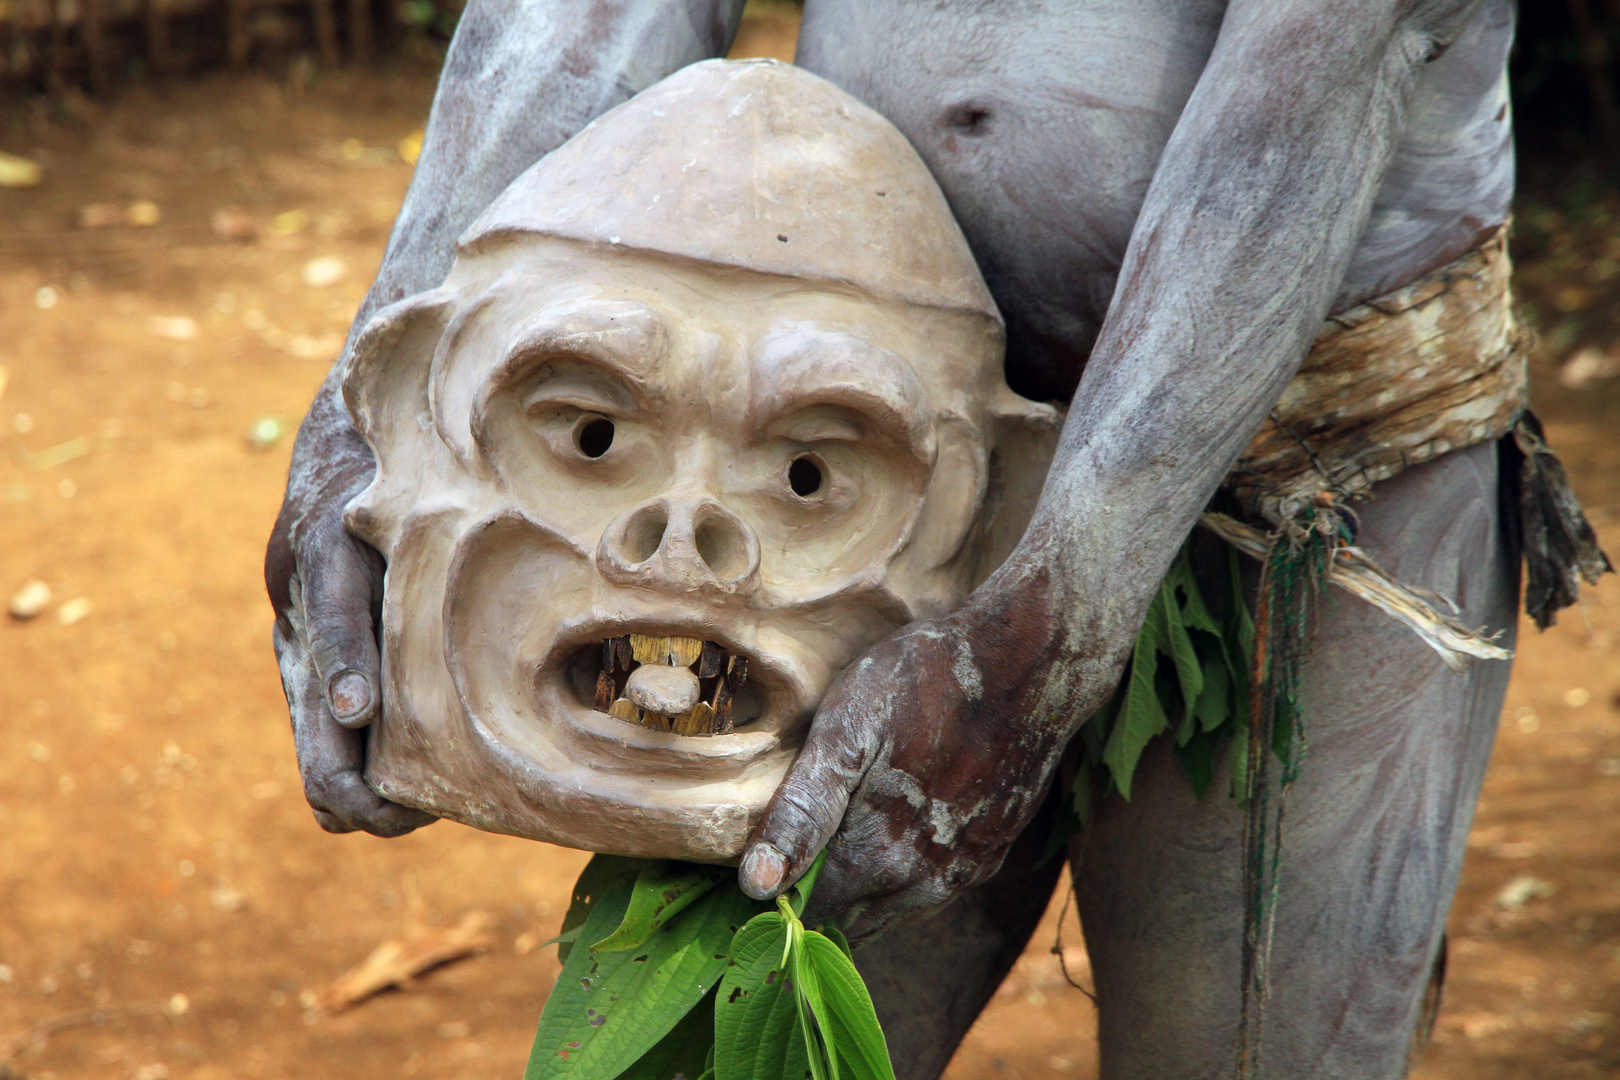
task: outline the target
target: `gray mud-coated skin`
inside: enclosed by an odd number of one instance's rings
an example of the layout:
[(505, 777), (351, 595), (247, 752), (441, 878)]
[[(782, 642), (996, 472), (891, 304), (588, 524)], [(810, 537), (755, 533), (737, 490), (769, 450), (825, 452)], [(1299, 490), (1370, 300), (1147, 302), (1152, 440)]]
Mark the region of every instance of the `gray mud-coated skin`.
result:
[[(1260, 1076), (1397, 1078), (1405, 1072), (1412, 1034), (1438, 950), (1512, 665), (1482, 661), (1461, 676), (1451, 672), (1408, 631), (1340, 591), (1323, 605), (1305, 699), (1309, 746), (1302, 777), (1289, 791), (1283, 875)], [(1131, 801), (1100, 799), (1087, 833), (1071, 843), (1069, 855), (1098, 998), (1102, 1075), (1110, 1080), (1194, 1080), (1230, 1076), (1239, 1006), (1243, 814), (1228, 798), (1224, 759), (1205, 799), (1197, 801), (1167, 742), (1159, 740), (1143, 756)], [(936, 1078), (1039, 922), (1060, 866), (1034, 867), (1046, 836), (1039, 820), (1015, 846), (997, 874), (931, 918), (880, 935), (855, 954), (882, 1020), (900, 1080)], [(1360, 543), (1402, 580), (1455, 597), (1467, 621), (1512, 647), (1517, 613), (1517, 558), (1502, 525), (1498, 500), (1498, 448), (1488, 443), (1443, 457), (1382, 483), (1361, 513)]]
[[(1304, 697), (1308, 747), (1301, 777), (1289, 791), (1261, 1075), (1281, 1077), (1397, 1077), (1404, 1073), (1409, 1039), (1438, 949), (1512, 667), (1508, 661), (1480, 661), (1463, 674), (1452, 673), (1407, 630), (1335, 589), (1321, 611)], [(1132, 800), (1103, 799), (1087, 833), (1069, 852), (1099, 1000), (1099, 1033), (1104, 1077), (1193, 1079), (1230, 1076), (1231, 1059), (1210, 1052), (1230, 1044), (1239, 1010), (1243, 814), (1223, 793), (1224, 770), (1199, 803), (1166, 745), (1152, 746), (1138, 769)], [(1487, 443), (1443, 457), (1383, 482), (1361, 512), (1360, 543), (1400, 580), (1453, 597), (1465, 623), (1495, 633), (1511, 649), (1517, 614), (1517, 554), (1502, 527), (1498, 501), (1498, 447)]]
[(942, 1073), (957, 1047), (1022, 952), (1045, 911), (1064, 864), (1060, 857), (1043, 859), (1051, 833), (1049, 826), (1057, 800), (1053, 795), (1012, 847), (998, 872), (983, 884), (966, 891), (936, 915), (869, 937), (854, 955), (881, 1023), (898, 1080), (933, 1080)]
[[(830, 857), (815, 900), (859, 938), (945, 910), (915, 935), (919, 950), (953, 933), (962, 982), (929, 994), (970, 1003), (1027, 937), (1041, 905), (983, 902), (1015, 839), (1036, 814), (1068, 739), (1110, 690), (1154, 588), (1212, 492), (1300, 363), (1325, 316), (1404, 284), (1465, 252), (1507, 216), (1514, 172), (1503, 67), (1512, 36), (1511, 0), (942, 0), (808, 0), (798, 61), (884, 113), (913, 141), (950, 199), (1008, 324), (1008, 382), (1029, 396), (1068, 398), (1070, 417), (1033, 523), (1009, 562), (952, 615), (906, 628), (851, 667), (823, 701), (804, 752), (761, 823), (741, 869), (744, 888), (767, 896), (794, 879), (825, 843)], [(1398, 628), (1340, 598), (1310, 671), (1310, 699), (1345, 721), (1321, 720), (1290, 815), (1308, 820), (1290, 844), (1286, 883), (1305, 914), (1280, 916), (1279, 991), (1267, 1016), (1267, 1056), (1304, 1076), (1396, 1076), (1456, 872), (1505, 666), (1451, 676)], [(597, 115), (684, 64), (724, 53), (741, 11), (737, 0), (473, 0), (451, 47), (416, 176), (357, 327), (382, 305), (439, 284), (451, 262), (455, 235), (517, 174)], [(1216, 1075), (1231, 1056), (1239, 933), (1234, 811), (1215, 797), (1195, 806), (1161, 754), (1149, 754), (1135, 802), (1107, 813), (1088, 844), (1081, 883), (1101, 997), (1105, 1077)], [(302, 428), (266, 568), (306, 789), (323, 827), (395, 835), (428, 819), (378, 798), (360, 780), (365, 727), (380, 705), (373, 617), (381, 587), (381, 560), (342, 530), (340, 512), (370, 476), (369, 455), (334, 394), (338, 365)], [(1406, 579), (1443, 589), (1465, 545), (1495, 531), (1484, 517), (1386, 514), (1377, 501), (1364, 511), (1375, 551)], [(1513, 576), (1503, 559), (1467, 559), (1466, 606), (1506, 626)], [(1441, 461), (1410, 474), (1432, 503), (1467, 503), (1483, 483), (1478, 471)], [(922, 1036), (905, 1020), (911, 1047), (954, 1046), (966, 1025), (954, 1004)], [(1312, 919), (1315, 969), (1287, 951)], [(899, 1063), (904, 1076), (934, 1076), (934, 1054)], [(1417, 686), (1424, 704), (1396, 713), (1387, 706)], [(1423, 799), (1402, 803), (1393, 788), (1410, 777)]]

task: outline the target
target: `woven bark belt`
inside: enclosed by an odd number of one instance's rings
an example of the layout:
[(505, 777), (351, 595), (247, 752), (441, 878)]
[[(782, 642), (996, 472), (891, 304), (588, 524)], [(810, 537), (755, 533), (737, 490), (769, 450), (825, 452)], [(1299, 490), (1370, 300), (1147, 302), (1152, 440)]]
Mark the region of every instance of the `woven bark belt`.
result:
[(1246, 515), (1276, 524), (1294, 517), (1326, 491), (1344, 499), (1365, 495), (1375, 483), (1448, 452), (1499, 438), (1510, 432), (1526, 408), (1528, 336), (1513, 318), (1505, 226), (1477, 249), (1399, 289), (1328, 319), (1299, 371), (1225, 482)]
[[(1595, 584), (1599, 575), (1612, 569), (1527, 404), (1529, 335), (1513, 318), (1505, 223), (1477, 249), (1395, 291), (1329, 319), (1298, 372), (1224, 483), (1245, 516), (1275, 528), (1269, 535), (1222, 514), (1204, 514), (1203, 525), (1258, 558), (1281, 537), (1296, 545), (1304, 527), (1328, 528), (1330, 508), (1370, 493), (1373, 484), (1452, 451), (1506, 437), (1502, 479), (1512, 512), (1505, 524), (1524, 553), (1526, 610), (1542, 629), (1576, 599), (1579, 581)], [(1510, 654), (1429, 604), (1432, 595), (1403, 586), (1354, 546), (1345, 546), (1331, 561), (1330, 579), (1410, 626), (1455, 669), (1472, 657), (1504, 657)]]

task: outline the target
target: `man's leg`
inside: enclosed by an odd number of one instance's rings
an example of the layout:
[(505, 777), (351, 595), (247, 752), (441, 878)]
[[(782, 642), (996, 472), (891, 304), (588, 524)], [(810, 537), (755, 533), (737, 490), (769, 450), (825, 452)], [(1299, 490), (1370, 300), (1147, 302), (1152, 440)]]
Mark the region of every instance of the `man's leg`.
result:
[(936, 1080), (961, 1041), (1025, 947), (1045, 911), (1062, 868), (1062, 860), (1055, 857), (1040, 868), (1035, 865), (1046, 845), (1052, 800), (1016, 843), (999, 872), (983, 885), (960, 896), (938, 914), (926, 920), (881, 935), (856, 950), (855, 961), (868, 986), (885, 1033), (897, 1080)]
[[(1319, 630), (1306, 668), (1304, 773), (1289, 793), (1260, 1075), (1283, 1078), (1396, 1078), (1403, 1074), (1413, 1029), (1442, 934), (1508, 679), (1509, 662), (1478, 662), (1465, 674), (1451, 673), (1411, 632), (1343, 591), (1329, 589), (1320, 608)], [(1132, 802), (1104, 800), (1087, 835), (1073, 845), (1080, 906), (1099, 996), (1102, 1075), (1106, 1079), (1228, 1077), (1233, 1070), (1240, 996), (1242, 812), (1226, 795), (1224, 771), (1199, 803), (1162, 739), (1141, 761)], [(1375, 500), (1361, 506), (1361, 544), (1397, 578), (1453, 598), (1470, 626), (1502, 631), (1509, 646), (1516, 615), (1516, 553), (1509, 550), (1498, 518), (1496, 445), (1487, 444), (1441, 458), (1377, 486)]]

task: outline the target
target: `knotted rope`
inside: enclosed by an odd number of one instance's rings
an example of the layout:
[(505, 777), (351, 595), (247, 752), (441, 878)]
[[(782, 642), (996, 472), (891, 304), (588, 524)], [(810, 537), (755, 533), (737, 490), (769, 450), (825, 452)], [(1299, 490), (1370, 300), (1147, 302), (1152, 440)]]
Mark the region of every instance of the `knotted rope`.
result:
[[(1280, 876), (1282, 837), (1288, 791), (1298, 776), (1307, 737), (1300, 697), (1318, 596), (1327, 582), (1338, 551), (1353, 544), (1355, 517), (1326, 494), (1278, 528), (1263, 562), (1254, 615), (1255, 633), (1251, 673), (1247, 757), (1245, 775), (1245, 830), (1243, 876), (1245, 930), (1242, 957), (1242, 995), (1237, 1076), (1242, 1080), (1258, 1076), (1265, 1006), (1269, 991), (1269, 965)], [(1281, 766), (1273, 796), (1273, 756)]]

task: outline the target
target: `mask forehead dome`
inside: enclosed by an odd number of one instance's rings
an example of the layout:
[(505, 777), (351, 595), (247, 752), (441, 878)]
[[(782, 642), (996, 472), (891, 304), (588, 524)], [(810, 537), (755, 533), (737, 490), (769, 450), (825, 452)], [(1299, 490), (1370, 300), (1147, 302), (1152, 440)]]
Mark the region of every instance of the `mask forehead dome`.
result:
[(964, 238), (937, 184), (907, 139), (887, 120), (832, 84), (799, 68), (769, 61), (708, 61), (687, 67), (605, 114), (521, 175), (463, 235), (460, 249), (470, 255), (491, 239), (525, 233), (658, 252), (770, 274), (845, 283), (872, 295), (925, 306), (970, 311), (1001, 321)]

